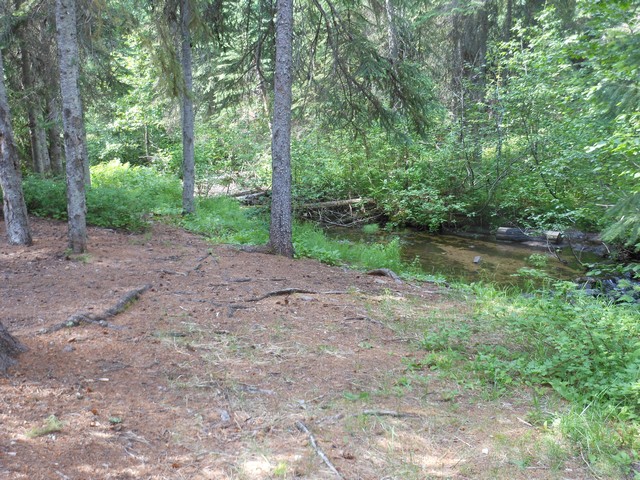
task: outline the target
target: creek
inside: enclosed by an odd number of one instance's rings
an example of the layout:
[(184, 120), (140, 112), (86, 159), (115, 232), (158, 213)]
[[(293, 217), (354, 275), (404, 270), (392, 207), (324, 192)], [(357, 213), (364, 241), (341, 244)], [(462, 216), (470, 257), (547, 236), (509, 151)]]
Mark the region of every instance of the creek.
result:
[[(338, 228), (331, 227), (327, 231), (328, 235), (335, 239), (343, 239), (373, 243), (378, 242), (386, 243), (397, 237), (400, 242), (403, 259), (410, 262), (417, 258), (425, 273), (444, 276), (446, 279), (466, 282), (485, 281), (503, 285), (522, 285), (525, 280), (520, 276), (515, 276), (521, 268), (527, 267), (542, 270), (552, 277), (564, 280), (573, 280), (585, 274), (583, 269), (568, 247), (560, 248), (556, 255), (545, 246), (534, 247), (518, 243), (497, 241), (489, 235), (471, 235), (431, 234), (409, 230), (391, 233), (382, 231), (367, 233), (360, 229)], [(595, 263), (603, 259), (591, 253), (581, 253), (580, 260), (584, 263)]]

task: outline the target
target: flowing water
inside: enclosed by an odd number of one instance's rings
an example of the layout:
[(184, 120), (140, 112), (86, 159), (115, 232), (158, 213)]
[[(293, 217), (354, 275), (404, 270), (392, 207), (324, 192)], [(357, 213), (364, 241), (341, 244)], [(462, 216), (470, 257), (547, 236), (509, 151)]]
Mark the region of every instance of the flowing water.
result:
[[(332, 228), (327, 231), (331, 237), (366, 242), (387, 242), (395, 238), (399, 238), (404, 259), (410, 262), (417, 258), (426, 274), (439, 274), (450, 280), (459, 280), (467, 282), (480, 281), (488, 281), (503, 285), (521, 285), (525, 279), (516, 275), (522, 267), (537, 268), (558, 279), (572, 280), (584, 274), (584, 270), (580, 266), (568, 247), (560, 250), (557, 255), (543, 247), (536, 248), (517, 243), (495, 241), (491, 237), (479, 235), (473, 236), (437, 235), (414, 231), (366, 233), (359, 229)], [(592, 254), (583, 254), (580, 259), (584, 263), (594, 263), (601, 259)], [(558, 255), (565, 263), (559, 261)]]

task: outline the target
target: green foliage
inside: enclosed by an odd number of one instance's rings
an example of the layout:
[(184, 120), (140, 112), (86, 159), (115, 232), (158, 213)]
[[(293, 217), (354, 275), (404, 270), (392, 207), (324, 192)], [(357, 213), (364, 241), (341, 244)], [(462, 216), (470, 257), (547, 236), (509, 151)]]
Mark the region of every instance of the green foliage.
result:
[[(146, 228), (148, 214), (174, 214), (180, 212), (181, 192), (179, 182), (175, 179), (163, 176), (146, 167), (134, 167), (116, 162), (95, 166), (92, 170), (93, 186), (87, 190), (87, 223), (96, 226), (136, 231)], [(66, 187), (62, 181), (30, 176), (24, 180), (23, 186), (28, 210), (33, 215), (63, 220), (67, 220), (66, 201)]]
[(604, 230), (603, 237), (604, 241), (622, 244), (631, 249), (640, 252), (640, 192), (626, 197), (621, 200), (608, 212), (608, 216), (616, 221)]
[[(597, 402), (629, 408), (640, 414), (640, 325), (637, 321), (640, 309), (637, 305), (620, 305), (584, 295), (570, 283), (555, 283), (552, 291), (515, 297), (503, 295), (487, 299), (479, 298), (477, 314), (479, 322), (491, 322), (491, 327), (503, 332), (506, 350), (502, 350), (503, 354), (495, 355), (492, 361), (499, 361), (501, 367), (527, 384), (549, 384), (562, 396), (579, 404)], [(481, 364), (488, 363), (480, 359)]]
[[(204, 196), (217, 193), (223, 188), (227, 189), (232, 185), (236, 188), (249, 188), (267, 184), (269, 177), (270, 153), (268, 148), (270, 144), (268, 126), (262, 121), (239, 120), (228, 113), (198, 126), (196, 133), (195, 154), (196, 188), (197, 193)], [(176, 143), (163, 151), (168, 160), (162, 169), (177, 176), (181, 176), (182, 160), (182, 146)]]
[(462, 320), (457, 316), (434, 316), (422, 322), (426, 327), (420, 345), (427, 353), (424, 358), (409, 365), (412, 370), (426, 367), (469, 388), (476, 389), (480, 387), (492, 398), (503, 396), (517, 389), (534, 393), (537, 404), (540, 396), (552, 400), (549, 387), (569, 402), (560, 402), (569, 407), (560, 411), (536, 408), (528, 419), (537, 423), (556, 438), (564, 438), (571, 441), (595, 474), (608, 478), (621, 478), (630, 472), (631, 463), (638, 460), (640, 416), (640, 305), (614, 303), (584, 295), (573, 283), (555, 282), (547, 289), (524, 294), (516, 289), (502, 290), (490, 285), (457, 286), (456, 290), (468, 302), (475, 302), (473, 316)]
[(23, 189), (28, 212), (35, 216), (51, 218), (59, 220), (67, 220), (66, 192), (66, 187), (63, 181), (42, 178), (37, 176), (29, 176), (23, 179)]
[(534, 253), (530, 255), (527, 259), (527, 263), (534, 267), (538, 268), (542, 268), (546, 266), (548, 264), (549, 258), (547, 255)]
[(554, 422), (553, 428), (571, 441), (596, 472), (609, 478), (624, 478), (632, 473), (632, 464), (638, 460), (638, 453), (640, 446), (640, 427), (634, 414), (629, 415), (629, 410), (624, 408), (618, 409), (591, 403), (588, 407), (573, 407)]
[(320, 229), (309, 223), (295, 223), (294, 228), (294, 245), (297, 256), (315, 258), (325, 263), (334, 265), (345, 264), (364, 269), (387, 268), (394, 270), (398, 273), (411, 271), (411, 266), (407, 265), (402, 261), (400, 253), (400, 245), (397, 239), (385, 244), (379, 243), (368, 244), (363, 242), (339, 241), (329, 239)]
[(61, 432), (64, 425), (55, 415), (50, 415), (46, 420), (46, 425), (42, 427), (37, 427), (30, 430), (26, 435), (30, 438), (35, 438), (54, 433)]
[[(320, 228), (308, 223), (294, 222), (293, 237), (296, 256), (314, 258), (330, 265), (350, 265), (361, 269), (389, 268), (398, 273), (408, 273), (419, 275), (418, 266), (406, 264), (401, 258), (399, 241), (397, 239), (384, 244), (330, 240)], [(215, 197), (200, 200), (195, 214), (184, 217), (180, 222), (184, 228), (207, 236), (217, 242), (247, 244), (265, 244), (268, 240), (268, 221), (266, 216), (253, 209), (241, 207), (235, 199), (224, 197)]]
[(181, 224), (186, 229), (206, 236), (217, 242), (226, 243), (251, 244), (265, 244), (268, 240), (268, 224), (265, 217), (258, 214), (251, 210), (242, 208), (236, 200), (228, 197), (213, 197), (199, 200), (195, 214), (189, 215), (182, 219)]

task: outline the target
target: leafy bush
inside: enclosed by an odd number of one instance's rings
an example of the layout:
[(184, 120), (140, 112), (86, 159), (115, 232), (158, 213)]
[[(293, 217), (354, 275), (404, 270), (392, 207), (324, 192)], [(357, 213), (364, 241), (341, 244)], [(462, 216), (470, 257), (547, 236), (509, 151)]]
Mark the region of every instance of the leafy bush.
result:
[[(92, 187), (87, 190), (87, 223), (92, 225), (136, 231), (143, 229), (146, 225), (146, 216), (151, 213), (160, 214), (180, 213), (181, 189), (178, 180), (158, 174), (148, 167), (132, 167), (127, 164), (123, 165), (116, 161), (92, 167)], [(42, 178), (35, 176), (25, 178), (23, 185), (28, 211), (33, 215), (63, 220), (67, 220), (66, 187), (63, 181)]]
[[(528, 384), (549, 384), (562, 396), (577, 403), (584, 405), (590, 402), (599, 402), (630, 408), (640, 414), (640, 307), (636, 305), (621, 305), (584, 295), (570, 283), (554, 283), (552, 291), (532, 295), (512, 297), (492, 295), (489, 301), (479, 300), (477, 316), (481, 322), (486, 322), (504, 335), (506, 349), (502, 355), (492, 349), (500, 364), (500, 368)], [(478, 364), (487, 364), (481, 358)]]
[(268, 239), (268, 224), (265, 218), (256, 214), (252, 214), (253, 210), (242, 208), (236, 199), (225, 197), (213, 197), (199, 200), (194, 214), (184, 217), (181, 221), (181, 225), (186, 229), (206, 236), (217, 242), (245, 244), (265, 244)]
[(43, 178), (36, 176), (29, 176), (23, 179), (23, 187), (25, 200), (28, 212), (35, 216), (51, 218), (59, 220), (67, 220), (66, 191), (66, 186), (64, 181)]

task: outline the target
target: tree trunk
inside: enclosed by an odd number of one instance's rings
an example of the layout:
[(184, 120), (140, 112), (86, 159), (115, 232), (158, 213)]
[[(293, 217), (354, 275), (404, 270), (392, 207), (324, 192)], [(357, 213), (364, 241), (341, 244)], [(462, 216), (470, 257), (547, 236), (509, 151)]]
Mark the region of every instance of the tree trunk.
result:
[(291, 125), (292, 87), (292, 48), (293, 26), (293, 0), (277, 0), (276, 35), (276, 50), (273, 127), (272, 132), (272, 192), (270, 238), (270, 247), (275, 253), (289, 257), (293, 257), (292, 228), (291, 181), (291, 162), (290, 147)]
[(47, 121), (49, 126), (47, 133), (49, 140), (49, 156), (51, 164), (51, 169), (54, 175), (61, 176), (64, 174), (64, 169), (61, 140), (60, 119), (60, 110), (58, 100), (53, 92), (48, 92), (47, 101)]
[(194, 126), (194, 112), (192, 96), (193, 86), (191, 45), (190, 30), (191, 15), (190, 6), (190, 0), (181, 0), (181, 30), (182, 52), (181, 59), (184, 81), (184, 90), (182, 93), (182, 127), (183, 149), (183, 164), (182, 168), (183, 178), (183, 214), (189, 214), (195, 211), (194, 195), (195, 179)]
[(16, 363), (15, 358), (19, 353), (26, 351), (26, 348), (21, 344), (12, 336), (9, 333), (0, 321), (0, 375), (6, 375), (6, 371), (8, 368)]
[(28, 222), (27, 212), (22, 189), (20, 168), (18, 156), (15, 147), (6, 90), (4, 83), (4, 70), (2, 56), (0, 51), (0, 185), (3, 195), (3, 212), (9, 244), (31, 245), (32, 240)]
[(21, 52), (22, 83), (25, 96), (28, 115), (33, 170), (37, 173), (43, 175), (50, 172), (50, 163), (46, 140), (46, 133), (43, 125), (44, 121), (42, 113), (42, 109), (35, 88), (31, 59), (28, 51), (25, 45), (21, 45)]
[[(396, 18), (395, 9), (392, 0), (385, 0), (385, 10), (387, 18), (387, 30), (389, 57), (393, 73), (397, 78), (397, 65), (399, 60), (400, 52), (398, 36), (398, 32), (396, 26)], [(395, 87), (392, 86), (390, 94), (390, 105), (393, 110), (397, 110), (401, 106), (398, 97)]]
[(86, 203), (85, 186), (88, 170), (85, 163), (86, 145), (82, 107), (78, 83), (79, 72), (78, 67), (79, 60), (76, 25), (76, 0), (56, 0), (56, 25), (60, 74), (60, 84), (62, 100), (67, 182), (67, 204), (69, 228), (69, 245), (74, 253), (82, 253), (86, 251), (87, 242), (86, 221)]

